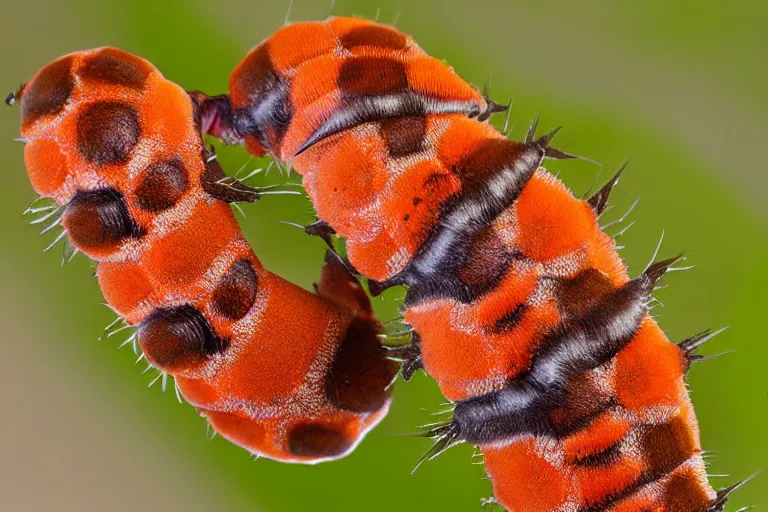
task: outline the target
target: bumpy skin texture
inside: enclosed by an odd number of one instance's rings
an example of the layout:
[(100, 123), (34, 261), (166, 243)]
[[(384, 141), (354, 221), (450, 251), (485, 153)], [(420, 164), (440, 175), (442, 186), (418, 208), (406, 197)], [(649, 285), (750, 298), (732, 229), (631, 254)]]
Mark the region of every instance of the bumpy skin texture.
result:
[(181, 392), (221, 435), (255, 454), (287, 462), (313, 463), (345, 456), (384, 416), (391, 404), (387, 388), (397, 369), (378, 344), (379, 323), (373, 318), (370, 303), (356, 279), (334, 257), (327, 260), (316, 294), (312, 294), (265, 270), (244, 238), (228, 204), (209, 195), (206, 186), (224, 175), (205, 147), (195, 119), (196, 106), (185, 91), (162, 76), (149, 62), (112, 47), (66, 55), (43, 68), (20, 92), (22, 137), (26, 140), (25, 159), (29, 179), (37, 192), (56, 201), (63, 211), (63, 224), (73, 245), (98, 262), (97, 278), (108, 303), (129, 325), (137, 326), (142, 351), (153, 366), (174, 376)]
[(667, 269), (661, 264), (631, 282), (611, 238), (598, 228), (598, 208), (574, 197), (564, 185), (540, 167), (549, 141), (511, 142), (483, 121), (489, 104), (446, 66), (425, 56), (410, 38), (388, 27), (356, 19), (335, 18), (326, 22), (290, 24), (249, 52), (230, 78), (234, 130), (254, 154), (272, 153), (300, 173), (320, 218), (346, 239), (351, 264), (369, 279), (409, 286), (404, 318), (419, 338), (424, 367), (448, 398), (458, 403), (454, 423), (462, 438), (481, 446), (496, 498), (506, 508), (520, 512), (609, 510), (720, 511), (722, 503), (707, 481), (696, 421), (683, 378), (689, 362), (684, 350), (670, 342), (646, 312), (654, 281)]

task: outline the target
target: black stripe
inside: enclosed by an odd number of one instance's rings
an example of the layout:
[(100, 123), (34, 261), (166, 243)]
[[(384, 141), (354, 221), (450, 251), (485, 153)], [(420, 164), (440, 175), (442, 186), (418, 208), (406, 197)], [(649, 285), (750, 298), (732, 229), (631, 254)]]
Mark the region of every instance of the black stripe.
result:
[(499, 275), (479, 287), (468, 286), (460, 278), (460, 271), (467, 263), (473, 240), (490, 226), (492, 222), (516, 200), (544, 158), (544, 151), (534, 144), (522, 146), (511, 141), (505, 141), (513, 151), (508, 151), (506, 159), (488, 179), (476, 184), (464, 193), (444, 203), (436, 227), (408, 265), (395, 279), (409, 286), (406, 298), (406, 307), (425, 300), (443, 297), (450, 297), (467, 304), (494, 286), (504, 274), (510, 262), (521, 255), (515, 254), (510, 256), (507, 264), (500, 267)]
[(264, 95), (253, 101), (247, 108), (236, 110), (233, 115), (233, 127), (236, 134), (241, 137), (250, 136), (256, 137), (264, 147), (271, 151), (276, 152), (280, 145), (294, 115), (293, 108), (290, 98), (290, 85), (286, 80), (279, 78), (275, 85), (267, 90)]
[[(678, 416), (665, 423), (659, 424), (648, 424), (639, 426), (641, 450), (646, 467), (640, 477), (625, 488), (605, 497), (601, 501), (582, 508), (581, 512), (602, 511), (612, 507), (619, 502), (635, 495), (642, 487), (665, 478), (690, 459), (699, 453), (692, 433), (683, 419)], [(610, 454), (606, 454), (606, 458), (610, 458)]]
[(509, 332), (513, 330), (520, 325), (526, 312), (529, 308), (527, 304), (523, 303), (517, 305), (514, 309), (504, 314), (501, 318), (497, 319), (493, 327), (490, 332), (494, 334), (501, 334)]
[[(290, 96), (290, 81), (278, 73), (269, 56), (269, 44), (262, 44), (247, 55), (230, 78), (230, 89), (248, 97), (248, 103), (246, 107), (236, 110), (232, 117), (232, 125), (234, 132), (238, 137), (253, 136), (267, 149), (274, 150), (279, 147), (293, 116), (294, 111)], [(226, 108), (221, 112), (226, 114)]]
[(604, 297), (583, 316), (553, 330), (544, 339), (541, 350), (534, 356), (531, 369), (527, 374), (511, 382), (506, 389), (458, 402), (455, 408), (453, 422), (458, 429), (460, 438), (473, 444), (485, 444), (523, 434), (555, 433), (549, 417), (549, 411), (562, 405), (569, 381), (580, 374), (600, 366), (611, 359), (634, 338), (647, 313), (647, 302), (655, 281), (644, 273)]
[(677, 465), (667, 473), (646, 473), (623, 489), (610, 496), (606, 497), (604, 501), (580, 508), (577, 512), (602, 512), (611, 508), (622, 501), (632, 497), (645, 486), (658, 482), (670, 474), (687, 461), (687, 460)]
[(575, 466), (594, 469), (597, 468), (602, 468), (616, 464), (620, 460), (621, 454), (621, 441), (620, 441), (599, 452), (590, 454), (575, 460), (572, 464)]
[(332, 135), (365, 123), (390, 118), (406, 116), (424, 116), (432, 114), (466, 114), (470, 117), (476, 117), (480, 112), (480, 105), (471, 101), (445, 101), (409, 91), (371, 96), (351, 96), (345, 99), (343, 105), (334, 111), (328, 118), (300, 147), (292, 156), (297, 156), (318, 142)]

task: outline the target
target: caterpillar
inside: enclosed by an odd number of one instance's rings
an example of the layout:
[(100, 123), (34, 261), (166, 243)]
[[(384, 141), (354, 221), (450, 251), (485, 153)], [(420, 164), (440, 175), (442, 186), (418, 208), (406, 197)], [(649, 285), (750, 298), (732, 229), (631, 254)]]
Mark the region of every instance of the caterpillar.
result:
[(446, 65), (424, 53), (410, 37), (393, 28), (359, 19), (331, 18), (325, 21), (287, 25), (248, 52), (229, 77), (229, 94), (202, 100), (209, 133), (229, 142), (243, 141), (247, 150), (258, 157), (269, 153), (298, 172), (320, 219), (307, 232), (344, 237), (350, 266), (367, 279), (373, 295), (393, 285), (407, 285), (403, 321), (413, 330), (410, 344), (391, 348), (391, 355), (402, 358), (405, 380), (422, 367), (454, 405), (452, 420), (426, 432), (436, 443), (424, 458), (430, 459), (463, 441), (480, 447), (497, 503), (513, 511), (720, 511), (739, 483), (715, 492), (707, 479), (696, 418), (684, 380), (696, 348), (718, 333), (706, 331), (674, 345), (649, 315), (654, 287), (681, 257), (652, 262), (640, 275), (631, 279), (613, 240), (598, 223), (622, 170), (591, 198), (582, 201), (542, 167), (543, 159), (574, 157), (550, 146), (557, 130), (537, 138), (535, 121), (523, 142), (512, 141), (485, 120), (504, 109), (474, 89)]
[(286, 462), (312, 463), (339, 458), (351, 451), (386, 414), (390, 403), (389, 385), (397, 373), (398, 364), (386, 358), (378, 339), (382, 326), (373, 316), (370, 301), (357, 280), (333, 254), (328, 254), (315, 295), (265, 270), (240, 231), (228, 202), (254, 201), (268, 192), (240, 187), (227, 181), (217, 160), (202, 139), (199, 100), (162, 76), (150, 62), (118, 49), (106, 47), (67, 55), (48, 64), (6, 101), (20, 104), (24, 158), (31, 185), (40, 195), (56, 202), (46, 214), (48, 229), (60, 223), (73, 246), (98, 262), (96, 276), (106, 301), (128, 326), (135, 327), (141, 352), (153, 368), (174, 377), (178, 390), (220, 435), (254, 454)]

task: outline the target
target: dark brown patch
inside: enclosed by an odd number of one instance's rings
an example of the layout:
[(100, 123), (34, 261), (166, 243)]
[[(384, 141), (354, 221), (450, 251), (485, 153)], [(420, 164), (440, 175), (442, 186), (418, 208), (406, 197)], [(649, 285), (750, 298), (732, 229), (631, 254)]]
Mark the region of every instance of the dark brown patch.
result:
[(22, 126), (27, 126), (44, 116), (58, 114), (67, 103), (74, 88), (75, 84), (71, 71), (73, 57), (65, 57), (49, 64), (42, 69), (32, 82), (23, 88), (21, 94), (21, 120)]
[(372, 412), (377, 410), (388, 400), (389, 392), (386, 388), (391, 382), (398, 370), (398, 366), (395, 362), (385, 358), (385, 351), (381, 346), (377, 337), (378, 331), (370, 321), (356, 320), (350, 324), (336, 353), (325, 383), (325, 391), (328, 398), (334, 405), (342, 409), (354, 412)]
[(138, 142), (141, 130), (136, 109), (129, 105), (119, 102), (101, 102), (90, 105), (80, 116), (77, 123), (78, 143), (80, 152), (86, 161), (101, 165), (125, 163), (128, 159), (131, 151)]
[(219, 282), (213, 294), (213, 306), (217, 313), (231, 320), (237, 320), (244, 317), (254, 304), (258, 289), (258, 277), (250, 261), (243, 258), (232, 265)]
[(345, 60), (339, 72), (337, 84), (342, 91), (349, 94), (370, 95), (378, 95), (405, 90), (407, 86), (407, 75), (404, 65), (391, 59), (380, 57), (358, 57)]
[(678, 417), (664, 424), (650, 426), (642, 435), (642, 449), (647, 467), (646, 471), (655, 476), (661, 476), (669, 473), (696, 453), (696, 448), (692, 433), (682, 418)]
[(234, 131), (240, 136), (253, 136), (260, 146), (272, 150), (279, 148), (283, 137), (293, 118), (293, 107), (290, 96), (290, 82), (277, 72), (269, 56), (269, 43), (265, 43), (249, 53), (229, 78), (232, 103), (234, 110), (232, 120)]
[(381, 121), (380, 126), (381, 133), (387, 143), (389, 155), (394, 158), (405, 156), (421, 151), (423, 147), (426, 130), (426, 118), (422, 116), (410, 116), (408, 117), (398, 117), (386, 119)]
[(288, 448), (291, 453), (297, 456), (304, 457), (313, 457), (318, 458), (339, 456), (348, 450), (352, 443), (343, 432), (335, 428), (319, 424), (303, 424), (293, 427), (288, 434)]
[(497, 319), (492, 329), (488, 330), (494, 334), (501, 334), (511, 332), (519, 326), (523, 319), (528, 308), (528, 304), (518, 304), (515, 308), (505, 313), (504, 315)]
[(210, 324), (203, 314), (193, 306), (187, 305), (157, 309), (146, 318), (138, 327), (139, 341), (142, 349), (149, 361), (159, 369), (170, 370), (189, 368), (203, 362), (210, 356), (226, 349), (228, 345), (227, 341), (218, 337)]
[(561, 313), (565, 318), (575, 318), (584, 314), (593, 307), (607, 294), (616, 288), (607, 276), (594, 268), (590, 268), (581, 272), (571, 279), (563, 279), (557, 288), (556, 296)]
[(619, 442), (599, 452), (589, 454), (571, 461), (569, 462), (573, 465), (588, 468), (597, 468), (609, 466), (617, 464), (621, 459), (621, 443)]
[(404, 35), (393, 29), (380, 26), (366, 26), (351, 31), (339, 39), (341, 43), (345, 48), (350, 48), (358, 46), (371, 46), (389, 48), (398, 50), (404, 48), (407, 41)]
[(704, 510), (708, 510), (712, 504), (707, 492), (707, 489), (701, 485), (695, 475), (692, 471), (685, 471), (671, 476), (665, 484), (665, 489), (663, 493), (664, 501), (669, 510), (677, 512), (698, 512)]
[(247, 54), (231, 76), (230, 89), (232, 93), (234, 106), (238, 108), (247, 107), (249, 99), (257, 99), (279, 82), (279, 77), (269, 57), (268, 43), (261, 45)]
[(79, 75), (86, 81), (98, 82), (113, 85), (129, 87), (137, 90), (141, 90), (151, 70), (146, 64), (136, 57), (124, 51), (114, 48), (106, 48), (87, 60), (79, 71)]
[(74, 245), (80, 248), (86, 249), (108, 248), (117, 246), (129, 237), (140, 235), (139, 231), (132, 220), (124, 198), (120, 192), (112, 188), (80, 192), (67, 204), (62, 223)]
[(464, 157), (457, 167), (452, 170), (462, 180), (464, 187), (472, 187), (486, 182), (489, 176), (504, 168), (511, 167), (520, 156), (525, 146), (506, 139), (490, 139), (483, 142), (473, 151)]
[(612, 397), (600, 389), (587, 372), (573, 377), (568, 384), (563, 404), (549, 413), (557, 434), (561, 439), (585, 428), (597, 418), (615, 405)]
[(181, 159), (175, 158), (173, 159), (154, 163), (145, 170), (140, 183), (135, 192), (138, 208), (157, 213), (174, 206), (187, 189), (188, 185), (187, 174)]
[(505, 242), (494, 229), (487, 229), (474, 238), (469, 247), (467, 260), (465, 266), (460, 269), (460, 276), (462, 281), (471, 286), (486, 286), (497, 281), (508, 265), (514, 251), (509, 248)]

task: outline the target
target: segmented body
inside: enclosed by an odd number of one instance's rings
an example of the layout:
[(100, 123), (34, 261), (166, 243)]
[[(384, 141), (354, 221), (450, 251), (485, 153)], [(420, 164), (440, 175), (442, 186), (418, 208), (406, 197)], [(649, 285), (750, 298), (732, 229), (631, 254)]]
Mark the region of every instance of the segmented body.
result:
[(414, 330), (414, 348), (420, 348), (422, 365), (456, 406), (454, 421), (433, 431), (441, 449), (460, 439), (480, 445), (497, 500), (508, 509), (518, 511), (658, 510), (673, 511), (721, 510), (725, 499), (708, 484), (700, 447), (698, 427), (683, 377), (691, 359), (685, 347), (672, 344), (647, 313), (654, 282), (666, 272), (672, 260), (661, 262), (631, 281), (611, 239), (597, 223), (613, 182), (589, 202), (578, 199), (540, 165), (546, 156), (566, 156), (548, 147), (552, 135), (522, 143), (511, 141), (483, 120), (498, 109), (444, 65), (427, 55), (408, 37), (389, 27), (355, 19), (335, 18), (324, 22), (300, 23), (282, 28), (250, 52), (230, 76), (231, 106), (218, 111), (212, 133), (234, 141), (244, 137), (248, 150), (257, 156), (269, 152), (299, 172), (320, 219), (345, 238), (350, 265), (382, 286), (407, 284), (404, 319)]
[(108, 304), (130, 325), (137, 327), (140, 348), (153, 367), (173, 375), (182, 394), (221, 435), (258, 455), (284, 461), (312, 463), (344, 456), (386, 415), (390, 401), (387, 389), (398, 367), (386, 358), (377, 338), (381, 326), (373, 317), (369, 301), (359, 284), (335, 257), (328, 258), (317, 294), (312, 294), (265, 270), (245, 240), (227, 202), (239, 198), (244, 191), (222, 184), (223, 172), (202, 141), (194, 100), (179, 86), (167, 80), (147, 61), (112, 47), (70, 54), (47, 65), (19, 92), (26, 167), (34, 190), (61, 205), (62, 223), (73, 245), (98, 262), (97, 277)]

